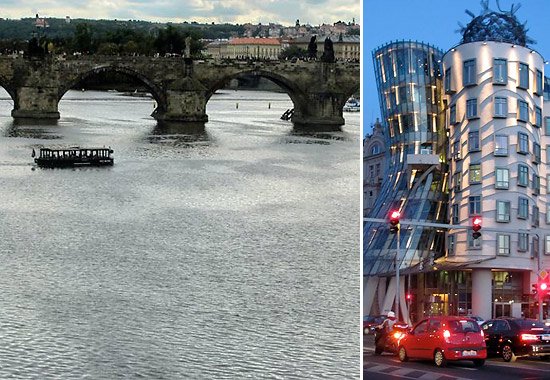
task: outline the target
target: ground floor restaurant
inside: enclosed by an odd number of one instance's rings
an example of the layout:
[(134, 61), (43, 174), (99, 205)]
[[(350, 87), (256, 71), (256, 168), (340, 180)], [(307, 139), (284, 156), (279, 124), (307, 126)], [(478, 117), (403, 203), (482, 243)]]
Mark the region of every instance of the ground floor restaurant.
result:
[[(488, 269), (473, 269), (469, 270), (443, 271), (435, 271), (405, 275), (400, 277), (399, 285), (400, 291), (400, 319), (413, 323), (426, 316), (451, 315), (477, 315), (484, 319), (495, 318), (501, 316), (508, 316), (534, 318), (538, 318), (538, 305), (536, 297), (532, 293), (532, 285), (535, 278), (530, 271), (500, 271)], [(365, 278), (364, 289), (364, 315), (383, 314), (390, 310), (395, 311), (396, 278), (392, 277), (375, 277)], [(550, 315), (550, 302), (545, 302), (543, 306), (544, 314)]]

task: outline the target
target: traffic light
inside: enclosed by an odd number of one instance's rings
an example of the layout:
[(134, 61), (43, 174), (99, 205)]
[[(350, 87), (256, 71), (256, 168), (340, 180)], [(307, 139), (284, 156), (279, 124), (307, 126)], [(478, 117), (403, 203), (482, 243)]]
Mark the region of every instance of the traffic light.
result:
[(400, 212), (397, 210), (393, 210), (391, 211), (390, 212), (390, 232), (392, 233), (396, 233), (399, 229), (399, 224)]
[(478, 231), (481, 229), (482, 225), (482, 218), (480, 217), (474, 217), (473, 222), (472, 228), (474, 232), (473, 231), (473, 236), (472, 234), (474, 240), (480, 237), (481, 237), (481, 233)]
[(538, 284), (532, 284), (532, 294), (536, 296), (538, 293)]
[(549, 288), (549, 284), (546, 282), (539, 282), (538, 287), (538, 293), (540, 298), (543, 299), (547, 294), (550, 289)]
[(408, 301), (410, 301), (412, 299), (412, 295), (410, 293), (406, 295), (407, 302)]

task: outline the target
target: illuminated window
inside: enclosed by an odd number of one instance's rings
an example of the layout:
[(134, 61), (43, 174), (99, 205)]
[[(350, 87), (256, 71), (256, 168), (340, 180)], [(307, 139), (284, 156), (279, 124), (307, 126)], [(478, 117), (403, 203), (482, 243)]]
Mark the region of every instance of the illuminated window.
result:
[(460, 140), (458, 140), (454, 142), (452, 146), (452, 155), (454, 160), (457, 161), (461, 159), (461, 153)]
[(469, 184), (477, 184), (481, 183), (482, 176), (481, 171), (481, 164), (470, 164), (469, 169)]
[(456, 171), (453, 177), (453, 188), (455, 192), (460, 192), (461, 190), (461, 171)]

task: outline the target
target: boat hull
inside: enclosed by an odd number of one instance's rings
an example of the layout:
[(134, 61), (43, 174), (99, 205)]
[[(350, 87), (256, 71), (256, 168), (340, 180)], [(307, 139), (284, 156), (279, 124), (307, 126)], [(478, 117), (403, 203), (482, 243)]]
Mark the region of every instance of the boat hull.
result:
[(36, 164), (41, 167), (51, 167), (49, 168), (58, 167), (64, 167), (87, 166), (112, 166), (114, 163), (114, 159), (110, 158), (92, 159), (82, 160), (84, 159), (56, 159), (52, 160), (50, 159), (36, 158), (35, 161)]

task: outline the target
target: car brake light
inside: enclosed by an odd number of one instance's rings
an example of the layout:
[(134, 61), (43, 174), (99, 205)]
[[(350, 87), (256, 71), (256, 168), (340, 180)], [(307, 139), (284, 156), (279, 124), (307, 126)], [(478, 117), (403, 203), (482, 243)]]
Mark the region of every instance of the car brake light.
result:
[(483, 330), (480, 330), (481, 337), (484, 338), (484, 334)]
[(451, 334), (449, 330), (444, 330), (443, 332), (443, 336), (446, 342), (448, 343), (451, 336)]
[(521, 340), (524, 341), (531, 341), (536, 340), (538, 339), (536, 335), (532, 334), (521, 334)]
[(403, 334), (400, 332), (395, 332), (393, 335), (395, 339), (400, 339)]

